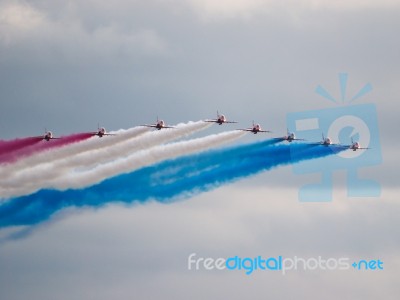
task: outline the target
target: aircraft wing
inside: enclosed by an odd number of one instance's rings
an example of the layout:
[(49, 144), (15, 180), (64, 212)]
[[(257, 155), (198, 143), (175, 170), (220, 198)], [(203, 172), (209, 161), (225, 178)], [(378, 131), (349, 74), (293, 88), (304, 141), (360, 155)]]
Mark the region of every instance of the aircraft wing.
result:
[[(204, 122), (206, 122), (219, 123), (219, 120), (217, 119), (213, 119), (211, 120), (204, 120)], [(223, 123), (239, 123), (235, 121), (223, 121), (225, 122), (220, 122)]]
[(365, 150), (370, 149), (372, 148), (366, 147), (361, 147), (354, 149), (352, 147), (352, 145), (340, 145), (344, 148), (349, 148), (347, 149), (358, 150)]
[[(114, 136), (118, 134), (103, 133), (105, 134), (101, 134), (104, 136)], [(91, 132), (89, 133), (95, 136), (99, 136), (99, 132)]]
[(334, 143), (329, 144), (325, 144), (322, 142), (316, 142), (312, 143), (309, 143), (309, 145), (314, 145), (329, 146), (338, 146), (343, 147), (347, 147), (349, 146), (345, 146), (340, 144), (332, 144)]
[[(252, 128), (247, 128), (249, 129), (236, 129), (242, 131), (254, 132)], [(263, 130), (259, 130), (255, 132), (257, 133), (261, 132), (266, 133), (270, 132), (272, 131)]]
[(156, 125), (158, 124), (154, 124), (148, 125), (149, 124), (145, 124), (143, 125), (139, 125), (142, 126), (154, 128), (164, 129), (165, 128), (176, 128), (172, 126), (163, 126), (160, 128)]
[[(32, 137), (32, 138), (45, 140), (46, 139), (45, 136), (34, 136), (36, 137)], [(59, 137), (52, 137), (49, 139), (62, 139)]]

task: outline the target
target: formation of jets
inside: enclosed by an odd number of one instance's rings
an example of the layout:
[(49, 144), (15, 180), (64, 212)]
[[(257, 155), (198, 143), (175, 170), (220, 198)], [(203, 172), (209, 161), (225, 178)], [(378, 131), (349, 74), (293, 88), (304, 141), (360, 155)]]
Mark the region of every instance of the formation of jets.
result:
[[(351, 139), (351, 145), (334, 144), (329, 137), (325, 137), (322, 132), (322, 140), (317, 143), (312, 143), (313, 145), (330, 146), (335, 146), (347, 148), (354, 151), (359, 150), (366, 150), (371, 148), (361, 147), (360, 142), (355, 142)], [(261, 125), (253, 121), (252, 126), (248, 128), (241, 129), (237, 129), (237, 130), (250, 132), (254, 134), (261, 133), (271, 133), (271, 131), (262, 129)], [(227, 123), (239, 123), (237, 122), (228, 120), (225, 115), (221, 114), (217, 110), (217, 117), (214, 119), (208, 119), (203, 122), (208, 122), (215, 123), (221, 125)], [(153, 124), (149, 124), (139, 125), (141, 126), (153, 128), (157, 130), (172, 128), (172, 129), (176, 127), (172, 126), (167, 126), (165, 122), (157, 117), (157, 121)], [(305, 141), (305, 139), (296, 138), (295, 134), (287, 129), (287, 135), (280, 137), (274, 138), (275, 140), (280, 141), (285, 141), (290, 143), (294, 141)], [(94, 136), (102, 137), (105, 136), (111, 136), (116, 134), (107, 133), (106, 128), (98, 126), (97, 131), (90, 133)], [(48, 142), (54, 139), (61, 139), (57, 137), (53, 137), (53, 132), (45, 130), (45, 135), (33, 137), (44, 140)]]

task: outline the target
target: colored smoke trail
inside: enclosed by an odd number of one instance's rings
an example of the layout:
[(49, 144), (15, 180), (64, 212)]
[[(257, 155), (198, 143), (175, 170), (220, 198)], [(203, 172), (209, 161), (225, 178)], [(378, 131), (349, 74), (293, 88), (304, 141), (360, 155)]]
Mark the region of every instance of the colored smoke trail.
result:
[[(22, 170), (9, 173), (0, 183), (0, 197), (8, 197), (17, 195), (21, 191), (25, 191), (19, 195), (33, 192), (45, 186), (62, 188), (73, 187), (82, 187), (89, 184), (94, 184), (110, 176), (116, 175), (122, 172), (121, 168), (127, 171), (135, 169), (131, 162), (129, 166), (123, 160), (137, 152), (144, 151), (146, 154), (148, 150), (157, 145), (184, 137), (204, 129), (211, 125), (200, 121), (198, 122), (190, 122), (186, 124), (179, 124), (173, 129), (168, 129), (161, 131), (152, 131), (121, 142), (116, 144), (112, 144), (108, 147), (83, 152), (71, 156), (68, 151), (71, 147), (66, 148), (63, 152), (65, 159), (52, 160), (53, 157), (52, 152), (48, 152), (48, 162), (31, 166), (27, 169)], [(107, 163), (109, 161), (108, 168), (109, 172), (101, 177), (103, 173), (95, 172), (96, 174), (89, 176), (81, 176), (79, 180), (72, 178), (73, 182), (81, 181), (78, 185), (64, 187), (66, 180), (58, 179), (58, 177), (68, 177), (68, 172), (76, 168), (87, 168)], [(87, 177), (93, 178), (88, 182)], [(53, 182), (57, 182), (52, 185), (48, 185)], [(119, 169), (117, 162), (120, 162)], [(105, 137), (102, 139), (108, 139), (109, 137)], [(60, 159), (60, 154), (56, 156)], [(5, 170), (1, 173), (5, 175)], [(110, 137), (110, 141), (114, 138)], [(95, 173), (91, 170), (91, 174)], [(72, 177), (76, 177), (75, 173)], [(235, 136), (239, 135), (236, 132)]]
[(158, 131), (152, 131), (148, 132), (149, 129), (144, 127), (137, 127), (126, 130), (119, 130), (116, 136), (108, 136), (101, 138), (95, 137), (82, 143), (71, 145), (67, 148), (56, 149), (49, 152), (37, 154), (26, 158), (0, 169), (0, 179), (10, 178), (19, 173), (23, 173), (28, 180), (30, 176), (36, 176), (37, 172), (41, 170), (49, 171), (53, 168), (58, 169), (80, 167), (87, 167), (101, 163), (124, 156), (131, 152), (167, 142), (184, 137), (209, 127), (210, 125), (201, 121), (177, 124), (175, 129), (169, 129)]
[(41, 140), (41, 139), (34, 137), (27, 137), (29, 138), (14, 139), (16, 140), (6, 141), (0, 141), (0, 163), (8, 161), (8, 157), (10, 154), (22, 149), (36, 144), (42, 141)]
[[(70, 188), (81, 188), (98, 183), (110, 177), (129, 172), (168, 159), (201, 151), (220, 146), (226, 143), (231, 142), (247, 134), (237, 130), (207, 136), (199, 138), (146, 148), (135, 152), (126, 157), (121, 157), (115, 160), (84, 171), (64, 173), (61, 168), (52, 168), (54, 171), (46, 169), (35, 169), (34, 176), (26, 177), (12, 177), (1, 183), (0, 194), (3, 197), (10, 197), (24, 195), (32, 193), (44, 188), (51, 188), (64, 190)], [(8, 181), (8, 187), (4, 187)], [(155, 136), (160, 133), (154, 132)], [(129, 144), (128, 150), (132, 148)], [(68, 166), (70, 164), (67, 159)], [(150, 144), (146, 143), (147, 147)]]
[(344, 149), (303, 144), (281, 145), (272, 145), (267, 142), (261, 142), (219, 150), (210, 151), (166, 161), (126, 174), (117, 176), (106, 180), (101, 183), (84, 189), (63, 191), (49, 190), (42, 190), (34, 194), (11, 199), (0, 204), (0, 227), (19, 225), (34, 225), (49, 219), (51, 215), (60, 210), (71, 206), (80, 207), (84, 206), (99, 207), (111, 202), (123, 202), (127, 203), (144, 202), (154, 199), (163, 202), (189, 197), (199, 193), (208, 191), (219, 186), (280, 166), (331, 155)]
[(85, 142), (71, 144), (68, 148), (64, 147), (53, 149), (49, 152), (39, 152), (27, 157), (22, 158), (16, 162), (3, 166), (0, 170), (0, 179), (10, 178), (16, 174), (23, 172), (24, 173), (32, 171), (34, 167), (38, 167), (42, 164), (48, 164), (50, 161), (53, 165), (59, 160), (64, 160), (68, 157), (75, 156), (78, 154), (94, 150), (95, 149), (101, 149), (106, 148), (132, 138), (134, 138), (148, 131), (148, 128), (139, 127), (135, 127), (125, 130), (119, 130), (113, 133), (118, 134), (114, 136), (107, 136), (102, 138), (96, 137), (83, 141)]
[(48, 141), (44, 141), (43, 139), (35, 138), (41, 143), (36, 143), (26, 147), (21, 148), (15, 151), (6, 153), (2, 155), (2, 163), (11, 163), (20, 159), (38, 152), (42, 152), (48, 150), (64, 146), (81, 141), (86, 140), (94, 135), (91, 133), (77, 133), (79, 134), (74, 134), (62, 137), (60, 139), (56, 139)]

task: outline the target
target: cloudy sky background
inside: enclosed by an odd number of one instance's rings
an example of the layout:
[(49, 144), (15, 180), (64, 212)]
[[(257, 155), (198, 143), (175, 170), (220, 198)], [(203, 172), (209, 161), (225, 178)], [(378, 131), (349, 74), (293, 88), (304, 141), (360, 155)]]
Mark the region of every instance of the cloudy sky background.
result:
[[(97, 210), (70, 209), (59, 214), (50, 221), (35, 228), (26, 237), (0, 244), (0, 295), (5, 299), (92, 299), (171, 298), (180, 299), (255, 298), (264, 299), (266, 295), (282, 298), (375, 298), (397, 299), (400, 292), (398, 281), (400, 262), (399, 253), (398, 155), (399, 141), (395, 139), (398, 128), (398, 84), (400, 77), (399, 4), (395, 1), (283, 1), (229, 0), (73, 1), (0, 1), (0, 136), (4, 139), (41, 134), (46, 126), (57, 135), (96, 129), (98, 123), (111, 130), (147, 123), (160, 116), (170, 124), (213, 117), (217, 108), (245, 126), (255, 120), (278, 134), (286, 133), (286, 113), (337, 106), (313, 92), (319, 83), (339, 98), (338, 72), (349, 72), (348, 95), (354, 95), (367, 81), (373, 85), (373, 91), (360, 99), (358, 103), (375, 103), (377, 107), (383, 156), (383, 164), (363, 171), (362, 175), (379, 181), (382, 186), (382, 197), (371, 199), (347, 199), (345, 185), (346, 171), (336, 172), (334, 178), (334, 202), (308, 204), (298, 202), (297, 193), (300, 186), (318, 179), (318, 174), (295, 176), (290, 167), (278, 169), (173, 204), (113, 205)], [(187, 256), (193, 252), (210, 257), (273, 255), (316, 257), (380, 258), (385, 261), (385, 270), (380, 272), (294, 272), (287, 275), (260, 272), (247, 276), (240, 272), (191, 272), (187, 270)], [(220, 132), (228, 127), (214, 126), (205, 133)], [(239, 142), (248, 142), (260, 137), (248, 136)]]

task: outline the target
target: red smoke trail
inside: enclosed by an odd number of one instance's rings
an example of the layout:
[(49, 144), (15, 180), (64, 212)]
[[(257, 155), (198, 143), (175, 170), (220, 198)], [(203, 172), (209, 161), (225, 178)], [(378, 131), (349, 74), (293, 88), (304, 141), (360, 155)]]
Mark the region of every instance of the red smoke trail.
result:
[[(34, 154), (38, 152), (49, 150), (49, 149), (61, 147), (67, 145), (88, 139), (94, 135), (93, 133), (77, 133), (79, 134), (74, 134), (66, 136), (61, 137), (60, 139), (53, 139), (49, 141), (46, 141), (42, 139), (32, 138), (30, 139), (35, 139), (36, 142), (22, 148), (19, 148), (4, 152), (0, 152), (0, 164), (5, 163), (10, 163), (14, 162), (23, 157), (28, 156)], [(0, 149), (2, 149), (2, 145), (0, 142)]]
[(29, 138), (23, 138), (7, 141), (0, 141), (0, 157), (5, 154), (7, 154), (11, 152), (17, 151), (21, 149), (26, 147), (31, 146), (41, 141), (39, 138), (31, 137), (27, 137)]

